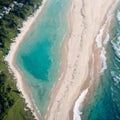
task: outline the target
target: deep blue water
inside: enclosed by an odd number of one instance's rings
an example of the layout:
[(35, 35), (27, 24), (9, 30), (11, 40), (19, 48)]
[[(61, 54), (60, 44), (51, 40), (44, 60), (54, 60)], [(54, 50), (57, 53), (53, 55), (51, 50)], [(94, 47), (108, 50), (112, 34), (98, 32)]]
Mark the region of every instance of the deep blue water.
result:
[(120, 18), (120, 5), (118, 5), (118, 7), (115, 12), (115, 19), (113, 24), (112, 22), (110, 33), (110, 40), (108, 44), (106, 49), (107, 51), (107, 56), (106, 54), (107, 60), (107, 70), (105, 70), (103, 74), (100, 76), (98, 85), (94, 87), (94, 91), (92, 94), (90, 99), (84, 107), (82, 111), (83, 111), (83, 120), (120, 120), (120, 21), (119, 16)]
[(62, 42), (65, 38), (68, 32), (68, 18), (67, 20), (68, 14), (68, 9), (70, 5), (70, 0), (48, 0), (48, 1), (42, 13), (36, 21), (35, 23), (32, 27), (30, 31), (21, 44), (17, 52), (15, 59), (16, 64), (19, 69), (23, 75), (26, 82), (30, 88), (32, 92), (32, 97), (36, 104), (39, 109), (42, 113), (44, 112), (47, 105), (48, 100), (49, 102), (49, 97), (50, 91), (53, 85), (57, 79), (59, 70), (60, 60), (60, 49)]

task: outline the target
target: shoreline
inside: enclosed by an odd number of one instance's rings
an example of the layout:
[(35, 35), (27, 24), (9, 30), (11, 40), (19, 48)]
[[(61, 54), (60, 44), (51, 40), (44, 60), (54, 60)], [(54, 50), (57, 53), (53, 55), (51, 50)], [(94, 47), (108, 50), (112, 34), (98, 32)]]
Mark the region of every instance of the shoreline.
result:
[[(90, 60), (92, 52), (92, 48), (95, 43), (95, 39), (97, 35), (99, 32), (101, 26), (104, 22), (104, 20), (109, 9), (114, 1), (110, 0), (105, 4), (104, 1), (97, 0), (97, 2), (94, 0), (93, 3), (89, 3), (89, 1), (85, 0), (88, 2), (84, 3), (80, 3), (82, 2), (75, 0), (72, 4), (71, 11), (70, 9), (71, 15), (70, 14), (71, 27), (70, 38), (66, 40), (65, 41), (63, 45), (64, 51), (62, 56), (66, 58), (61, 65), (62, 69), (61, 76), (60, 76), (51, 93), (50, 102), (50, 103), (47, 110), (47, 114), (45, 114), (45, 120), (51, 120), (55, 119), (60, 120), (62, 115), (63, 119), (70, 120), (72, 119), (73, 110), (74, 104), (78, 98), (86, 84), (85, 82), (88, 81), (90, 73)], [(96, 9), (92, 6), (94, 6), (98, 7), (98, 10), (94, 11), (93, 8)], [(94, 13), (94, 15), (92, 19), (91, 17), (91, 13), (89, 13), (89, 11)], [(78, 27), (83, 28), (83, 29), (83, 31), (78, 29)], [(81, 20), (84, 23), (80, 25), (80, 23)], [(87, 43), (87, 39), (88, 41), (90, 38), (90, 43)], [(89, 26), (89, 24), (91, 28), (87, 28), (87, 25)], [(85, 10), (89, 10), (87, 14)], [(81, 15), (79, 15), (79, 11), (81, 11)], [(104, 9), (102, 11), (101, 5)], [(92, 32), (92, 35), (90, 35), (90, 32)], [(62, 66), (64, 64), (68, 64), (64, 66)], [(80, 69), (84, 69), (84, 72)], [(87, 29), (88, 30), (84, 30), (86, 27)], [(75, 26), (76, 28), (78, 30), (75, 30)], [(84, 56), (87, 54), (89, 56)], [(84, 57), (85, 61), (81, 59), (83, 59)], [(86, 26), (83, 27), (83, 24)], [(80, 43), (80, 46), (77, 45)], [(84, 32), (88, 32), (87, 34)], [(86, 36), (84, 35), (82, 34), (86, 34)], [(79, 38), (81, 38), (80, 42)], [(77, 37), (74, 39), (72, 38)], [(116, 4), (117, 2), (117, 0), (116, 0)], [(74, 54), (78, 53), (77, 54), (77, 55)], [(76, 11), (74, 10), (77, 9)], [(93, 22), (93, 27), (92, 25)], [(74, 61), (72, 60), (75, 59)]]
[[(65, 114), (65, 119), (72, 119), (73, 110), (74, 104), (78, 98), (86, 84), (85, 82), (88, 81), (90, 68), (90, 59), (92, 51), (90, 47), (96, 44), (94, 40), (92, 39), (91, 38), (91, 43), (87, 44), (89, 49), (87, 51), (86, 44), (84, 41), (85, 37), (87, 39), (92, 36), (89, 36), (88, 38), (81, 34), (84, 34), (86, 25), (84, 20), (85, 16), (85, 9), (84, 7), (85, 3), (82, 3), (83, 7), (79, 8), (76, 13), (74, 10), (75, 10), (75, 6), (80, 7), (77, 4), (78, 3), (82, 4), (81, 3), (80, 1), (74, 0), (72, 2), (72, 6), (70, 9), (70, 16), (69, 14), (70, 20), (70, 24), (69, 29), (70, 27), (69, 35), (67, 36), (65, 41), (63, 41), (61, 49), (61, 58), (62, 62), (60, 64), (61, 68), (60, 69), (60, 75), (58, 79), (52, 89), (51, 95), (50, 98), (50, 102), (48, 102), (49, 106), (48, 107), (47, 114), (45, 114), (45, 119), (52, 120), (54, 120), (52, 118), (58, 117), (58, 120), (62, 119), (61, 118), (60, 115), (64, 116)], [(35, 117), (35, 118), (39, 120), (40, 116), (40, 114), (37, 109), (37, 108), (32, 100), (30, 95), (30, 91), (25, 87), (27, 86), (23, 84), (26, 82), (22, 80), (22, 76), (18, 69), (16, 67), (14, 63), (14, 58), (17, 50), (19, 46), (24, 39), (24, 38), (29, 31), (33, 24), (36, 20), (42, 11), (47, 1), (48, 0), (43, 0), (42, 4), (38, 10), (36, 11), (34, 16), (28, 17), (28, 21), (23, 22), (23, 26), (21, 30), (21, 33), (15, 38), (15, 42), (10, 44), (12, 45), (11, 46), (10, 51), (8, 55), (5, 59), (8, 63), (10, 69), (13, 73), (17, 82), (17, 88), (21, 91), (23, 96), (22, 96), (25, 100), (25, 102), (32, 112)], [(94, 39), (96, 35), (97, 35), (100, 28), (99, 27), (95, 27), (99, 29), (97, 30), (92, 32), (95, 32), (93, 33)], [(81, 12), (81, 16), (77, 15), (78, 14), (78, 10), (80, 10)], [(75, 22), (74, 17), (79, 17), (81, 17), (77, 19), (77, 18)], [(83, 67), (84, 71), (80, 70), (81, 67)], [(70, 95), (73, 89), (74, 94)], [(80, 30), (75, 26), (79, 26), (81, 30)], [(88, 56), (83, 56), (86, 52)], [(84, 22), (79, 24), (80, 20)], [(73, 2), (74, 1), (77, 3), (74, 5)], [(102, 26), (100, 24), (104, 21), (100, 22), (99, 26)], [(81, 56), (82, 56), (85, 60), (84, 62)], [(81, 40), (79, 42), (79, 38), (80, 36)], [(68, 103), (64, 104), (66, 100)], [(83, 62), (83, 66), (81, 63), (79, 62)], [(79, 79), (83, 81), (79, 82)], [(78, 42), (80, 43), (79, 45), (78, 47)], [(70, 52), (71, 53), (73, 54), (71, 56)], [(91, 28), (92, 30), (95, 28)], [(79, 30), (79, 34), (77, 33)], [(74, 34), (78, 34), (78, 36), (76, 35)], [(84, 50), (83, 48), (85, 48), (85, 52)], [(66, 114), (68, 115), (66, 118)], [(90, 4), (92, 3), (87, 2)], [(89, 62), (88, 64), (85, 63)], [(77, 81), (73, 81), (76, 80), (77, 78)], [(77, 66), (80, 65), (80, 67)], [(82, 77), (82, 78), (79, 77), (83, 76)], [(113, 0), (108, 0), (111, 1)], [(76, 28), (77, 30), (74, 29)], [(75, 58), (74, 60), (72, 59)], [(64, 111), (59, 111), (62, 110)]]
[[(54, 83), (52, 88), (50, 92), (50, 96), (49, 99), (50, 99), (57, 94), (56, 88), (57, 89), (58, 89), (62, 83), (61, 79), (65, 76), (65, 73), (62, 71), (66, 71), (67, 62), (67, 58), (66, 55), (67, 57), (67, 52), (68, 48), (67, 41), (70, 37), (71, 31), (71, 26), (72, 28), (71, 24), (72, 23), (70, 18), (69, 20), (69, 17), (71, 13), (70, 12), (71, 8), (72, 0), (70, 0), (70, 4), (69, 8), (67, 12), (68, 12), (67, 15), (68, 29), (67, 33), (63, 39), (63, 41), (60, 48), (60, 60), (61, 58), (60, 66), (60, 70), (58, 72), (58, 80), (54, 81), (56, 82)], [(47, 107), (46, 112), (43, 116), (45, 120), (46, 118), (46, 114), (51, 106), (52, 105), (51, 102), (48, 102), (48, 106)], [(61, 67), (62, 66), (64, 67)], [(52, 94), (53, 93), (55, 94)]]
[[(107, 65), (108, 67), (107, 62), (106, 49), (108, 45), (108, 43), (110, 40), (110, 34), (112, 23), (113, 22), (115, 18), (113, 17), (116, 10), (117, 3), (119, 3), (119, 1), (116, 1), (116, 2), (112, 4), (107, 13), (104, 21), (102, 25), (100, 30), (95, 39), (95, 41), (93, 45), (93, 56), (95, 57), (91, 58), (90, 62), (93, 62), (94, 63), (93, 68), (94, 69), (93, 80), (92, 84), (89, 85), (92, 87), (89, 87), (89, 91), (84, 99), (83, 104), (84, 107), (87, 104), (89, 104), (88, 100), (89, 101), (93, 100), (92, 95), (94, 94), (91, 94), (95, 91), (93, 91), (96, 86), (98, 86), (100, 81), (99, 82), (99, 78), (103, 73), (104, 75), (105, 70), (107, 70)], [(96, 40), (99, 35), (102, 36), (100, 38), (102, 39), (100, 40), (99, 38), (99, 41)], [(82, 116), (82, 113), (81, 115), (81, 119), (85, 119), (85, 116)], [(104, 32), (100, 35), (100, 31), (102, 30)], [(102, 60), (101, 56), (102, 55), (103, 55), (102, 57), (104, 57)], [(103, 52), (103, 48), (105, 53), (101, 53)], [(81, 111), (83, 109), (80, 109), (80, 113)], [(91, 77), (90, 74), (89, 77)], [(91, 69), (91, 66), (90, 67)]]
[[(109, 33), (110, 25), (111, 27), (111, 22), (112, 22), (114, 18), (113, 19), (113, 14), (117, 5), (116, 5), (119, 1), (116, 0), (108, 9), (108, 11), (106, 13), (102, 23), (100, 26), (100, 28), (97, 35), (96, 36), (93, 43), (92, 48), (92, 54), (90, 55), (89, 64), (89, 72), (86, 79), (83, 84), (80, 91), (80, 94), (74, 103), (71, 110), (70, 111), (70, 116), (71, 120), (72, 120), (73, 117), (73, 120), (82, 120), (82, 114), (83, 114), (81, 110), (82, 110), (83, 106), (85, 106), (86, 102), (90, 100), (93, 90), (94, 86), (98, 85), (98, 79), (100, 76), (107, 68), (103, 68), (106, 67), (102, 64), (106, 63), (106, 61), (104, 61), (101, 57), (102, 52), (103, 48), (106, 49), (107, 43), (104, 43), (107, 35)], [(101, 45), (100, 49), (97, 45), (98, 44), (96, 40), (99, 35), (99, 33), (100, 33), (103, 26), (104, 26), (103, 33), (101, 36)], [(110, 40), (106, 41), (107, 42)], [(106, 57), (105, 55), (104, 57)], [(106, 53), (106, 50), (105, 51)]]
[[(108, 34), (109, 36), (109, 31), (111, 26), (111, 22), (112, 22), (114, 18), (113, 19), (113, 14), (115, 10), (116, 6), (116, 3), (112, 4), (112, 7), (110, 7), (105, 17), (105, 19), (102, 25), (100, 30), (95, 39), (93, 46), (93, 50), (89, 65), (89, 69), (90, 71), (87, 79), (85, 80), (89, 82), (89, 85), (85, 85), (87, 84), (85, 82), (83, 86), (85, 86), (87, 87), (84, 87), (83, 92), (87, 89), (88, 89), (88, 92), (87, 92), (85, 97), (83, 99), (82, 104), (80, 104), (82, 107), (78, 106), (79, 108), (79, 112), (81, 113), (80, 115), (82, 120), (83, 115), (82, 117), (82, 113), (81, 109), (82, 111), (83, 106), (85, 106), (86, 105), (88, 101), (92, 100), (92, 94), (94, 91), (93, 92), (95, 85), (96, 87), (99, 83), (99, 78), (104, 72), (107, 68), (106, 61), (107, 57), (106, 59), (106, 54), (103, 55), (104, 57), (102, 60), (101, 55), (103, 51), (103, 49), (104, 49), (106, 53), (107, 42), (108, 44), (109, 38), (106, 42), (106, 38)], [(100, 35), (101, 36), (101, 40), (97, 41), (97, 37)], [(100, 34), (101, 29), (103, 30), (103, 34)], [(79, 98), (81, 96), (80, 94)], [(79, 99), (80, 98), (76, 99), (79, 100)], [(98, 44), (99, 42), (99, 46)], [(90, 82), (89, 80), (90, 78)], [(103, 28), (105, 29), (102, 29)]]
[(23, 84), (26, 82), (24, 81), (21, 74), (18, 69), (14, 63), (14, 58), (18, 48), (19, 48), (19, 46), (24, 39), (27, 34), (34, 23), (40, 15), (46, 4), (46, 2), (49, 0), (43, 0), (41, 5), (39, 7), (33, 14), (34, 15), (29, 16), (26, 21), (23, 21), (23, 27), (19, 30), (21, 31), (18, 35), (13, 42), (14, 43), (11, 43), (9, 54), (6, 57), (5, 55), (5, 60), (8, 64), (8, 69), (11, 70), (9, 71), (13, 73), (14, 79), (16, 80), (16, 84), (18, 91), (19, 89), (22, 95), (22, 99), (23, 97), (27, 107), (30, 108), (30, 109), (33, 114), (35, 118), (35, 119), (39, 120), (41, 116), (36, 106), (35, 105), (35, 104), (31, 98), (30, 93), (30, 91), (26, 88), (24, 88), (29, 86)]
[[(115, 5), (119, 2), (116, 0), (116, 2), (112, 4), (111, 5), (106, 13), (106, 14), (102, 23), (100, 26), (100, 30), (99, 30), (97, 35), (94, 41), (92, 48), (92, 53), (90, 57), (89, 64), (89, 74), (88, 74), (86, 79), (83, 84), (80, 91), (80, 94), (74, 103), (71, 110), (70, 111), (70, 118), (73, 118), (73, 120), (82, 120), (82, 111), (81, 111), (83, 107), (90, 99), (93, 91), (93, 87), (97, 85), (98, 85), (98, 79), (103, 72), (103, 71), (107, 69), (108, 68), (104, 68), (105, 66), (103, 65), (105, 61), (102, 59), (101, 60), (101, 56), (103, 48), (106, 49), (107, 43), (109, 40), (104, 43), (107, 35), (109, 33), (110, 25), (111, 27), (111, 22), (112, 22), (114, 18), (113, 19), (113, 14), (117, 5)], [(101, 45), (103, 45), (99, 48), (97, 45), (97, 41), (96, 40), (99, 35), (100, 31), (103, 26), (105, 26), (103, 32), (103, 34), (101, 36)], [(97, 65), (96, 63), (97, 60)]]

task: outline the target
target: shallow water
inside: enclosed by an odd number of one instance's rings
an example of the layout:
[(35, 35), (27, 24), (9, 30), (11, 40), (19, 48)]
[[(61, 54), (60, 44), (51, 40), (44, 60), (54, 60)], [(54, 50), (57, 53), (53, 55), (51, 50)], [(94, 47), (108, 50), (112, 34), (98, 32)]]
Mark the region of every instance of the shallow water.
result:
[(120, 5), (119, 5), (115, 13), (115, 19), (114, 23), (110, 26), (112, 26), (112, 28), (110, 32), (110, 39), (107, 45), (106, 52), (107, 64), (107, 68), (100, 76), (98, 85), (94, 87), (94, 91), (91, 95), (90, 99), (87, 103), (82, 110), (83, 113), (82, 118), (83, 116), (83, 120), (120, 120), (120, 14), (119, 9), (120, 11)]
[(32, 92), (32, 96), (31, 96), (37, 106), (41, 112), (42, 113), (44, 113), (46, 107), (49, 100), (49, 97), (50, 91), (53, 85), (57, 79), (60, 63), (60, 47), (67, 34), (68, 30), (68, 18), (67, 20), (68, 14), (68, 9), (70, 5), (70, 0), (48, 0), (48, 1), (42, 13), (38, 18), (35, 23), (32, 27), (30, 31), (27, 35), (24, 40), (21, 44), (17, 52), (17, 54), (15, 58), (15, 63), (23, 75), (23, 77)]

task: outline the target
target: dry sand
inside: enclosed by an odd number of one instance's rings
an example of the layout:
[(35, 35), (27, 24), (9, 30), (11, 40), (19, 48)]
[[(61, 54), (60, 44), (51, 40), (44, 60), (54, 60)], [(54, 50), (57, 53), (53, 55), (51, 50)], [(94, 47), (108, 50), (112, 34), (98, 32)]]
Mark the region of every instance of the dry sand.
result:
[[(44, 118), (46, 119), (44, 120), (70, 120), (74, 118), (71, 118), (71, 111), (73, 111), (73, 107), (75, 103), (76, 100), (81, 93), (82, 86), (86, 80), (89, 73), (90, 72), (89, 65), (90, 57), (91, 59), (93, 45), (101, 27), (105, 22), (107, 16), (112, 14), (113, 10), (117, 4), (118, 0), (72, 0), (72, 4), (70, 14), (71, 26), (71, 30), (70, 35), (68, 41), (67, 39), (64, 46), (65, 52), (64, 56), (63, 54), (62, 56), (67, 59), (65, 61), (66, 65), (62, 64), (63, 70), (60, 78), (54, 87), (51, 93), (50, 103)], [(64, 57), (65, 53), (68, 56)], [(112, 8), (112, 12), (108, 12), (111, 10)]]
[[(61, 56), (66, 59), (63, 61), (61, 66), (63, 70), (61, 74), (61, 76), (56, 84), (53, 89), (51, 94), (50, 105), (49, 103), (48, 109), (45, 115), (45, 119), (48, 120), (68, 120), (72, 119), (70, 114), (73, 109), (76, 100), (81, 93), (82, 86), (86, 80), (87, 77), (90, 71), (89, 70), (89, 63), (92, 53), (92, 47), (96, 37), (99, 31), (105, 20), (105, 17), (110, 9), (113, 3), (117, 2), (119, 0), (72, 0), (72, 5), (70, 11), (70, 25), (71, 29), (69, 39), (65, 41), (64, 46), (65, 53)], [(8, 62), (17, 80), (17, 86), (20, 90), (21, 91), (26, 102), (33, 112), (37, 120), (38, 119), (40, 118), (28, 92), (26, 92), (25, 88), (23, 85), (24, 82), (20, 74), (14, 65), (14, 57), (17, 50), (20, 44), (27, 33), (36, 19), (39, 15), (47, 0), (43, 0), (43, 4), (33, 17), (31, 17), (25, 22), (23, 27), (21, 30), (21, 32), (15, 40), (15, 43), (12, 44), (11, 47), (9, 55), (5, 58)], [(63, 55), (67, 55), (66, 57)]]
[(33, 113), (33, 114), (37, 120), (41, 119), (40, 118), (40, 114), (37, 109), (37, 108), (33, 102), (30, 95), (30, 91), (28, 90), (26, 84), (25, 86), (25, 81), (22, 79), (22, 75), (20, 73), (16, 68), (14, 64), (14, 57), (18, 48), (20, 44), (24, 39), (24, 38), (31, 28), (32, 25), (36, 20), (42, 11), (44, 6), (46, 5), (47, 0), (43, 0), (42, 4), (39, 8), (35, 13), (35, 14), (31, 16), (23, 23), (23, 27), (21, 29), (21, 33), (19, 34), (18, 35), (15, 39), (14, 43), (12, 43), (10, 49), (9, 53), (5, 58), (6, 62), (7, 61), (11, 71), (13, 72), (15, 79), (17, 79), (17, 87), (22, 93), (23, 97), (25, 100), (25, 102), (29, 108), (30, 108)]

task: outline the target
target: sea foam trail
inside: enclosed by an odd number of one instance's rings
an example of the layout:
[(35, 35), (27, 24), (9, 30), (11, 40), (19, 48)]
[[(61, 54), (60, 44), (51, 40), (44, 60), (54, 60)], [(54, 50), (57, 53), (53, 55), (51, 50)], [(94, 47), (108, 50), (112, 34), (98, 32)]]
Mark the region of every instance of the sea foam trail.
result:
[[(105, 69), (107, 69), (107, 63), (106, 50), (103, 46), (101, 52), (100, 57), (102, 62), (102, 66), (101, 73), (104, 72)], [(106, 36), (104, 42), (103, 40), (103, 45), (106, 45), (108, 42), (110, 38), (109, 33), (106, 33)]]
[(104, 72), (105, 69), (107, 69), (107, 65), (106, 60), (107, 60), (106, 55), (106, 51), (104, 47), (103, 47), (101, 52), (100, 57), (102, 61), (102, 66), (101, 73)]
[(92, 60), (90, 73), (90, 78), (91, 78), (90, 82), (89, 87), (91, 86), (94, 80), (94, 53), (92, 53)]
[[(86, 96), (88, 92), (88, 90), (92, 83), (92, 80), (94, 80), (94, 70), (94, 66), (92, 66), (93, 68), (90, 69), (93, 70), (90, 74), (91, 76), (91, 81), (87, 89), (84, 90), (79, 97), (75, 103), (75, 105), (73, 111), (73, 120), (81, 120), (81, 116), (79, 116), (83, 113), (79, 111), (82, 109), (82, 103), (83, 103)], [(106, 30), (107, 24), (111, 23), (110, 22), (112, 17), (112, 13), (111, 13), (112, 11), (110, 10), (107, 15), (107, 17), (104, 24), (102, 25), (97, 35), (95, 40), (96, 42), (96, 46), (101, 49), (102, 49), (102, 46), (107, 44), (109, 40), (109, 34), (107, 34), (106, 38), (104, 42), (104, 44), (102, 40), (104, 34), (105, 28)], [(105, 48), (104, 48), (101, 53), (102, 63), (103, 61), (103, 67), (101, 71), (104, 71), (107, 67), (106, 60), (106, 56), (105, 58), (106, 53)], [(92, 65), (94, 63), (93, 61)]]
[(119, 22), (120, 20), (120, 11), (118, 9), (116, 17)]
[(84, 90), (79, 97), (75, 103), (75, 105), (73, 111), (74, 115), (73, 116), (73, 120), (81, 120), (80, 114), (81, 116), (82, 112), (80, 112), (81, 107), (82, 109), (82, 104), (88, 92), (88, 88)]
[[(120, 59), (120, 35), (119, 37), (118, 35), (117, 40), (115, 40), (111, 41), (112, 46), (118, 59)], [(120, 24), (120, 10), (118, 10), (116, 14), (117, 23), (118, 21)], [(118, 34), (119, 36), (119, 33)]]
[[(101, 28), (96, 38), (96, 43), (98, 48), (101, 48), (102, 46), (102, 39), (104, 32), (105, 29), (107, 24), (111, 21), (111, 15), (109, 15), (110, 13), (108, 15), (108, 16), (105, 22)], [(105, 36), (108, 37), (110, 36)], [(108, 41), (107, 40), (107, 42), (108, 42)], [(105, 43), (106, 43), (106, 42), (105, 41)], [(104, 43), (103, 42), (103, 44), (104, 44)]]
[[(83, 91), (75, 103), (74, 110), (73, 111), (74, 115), (73, 116), (73, 120), (81, 120), (81, 116), (79, 116), (83, 113), (81, 112), (80, 111), (81, 107), (82, 109), (82, 103), (83, 103), (86, 96), (88, 92), (88, 90), (92, 83), (94, 79), (93, 77), (94, 75), (94, 54), (92, 54), (92, 59), (91, 74), (90, 72), (91, 77), (91, 81), (89, 87)], [(106, 51), (104, 47), (103, 47), (100, 55), (102, 62), (102, 67), (101, 72), (104, 72), (105, 69), (107, 69), (107, 65), (106, 61), (107, 59), (105, 55), (106, 55)], [(100, 31), (100, 33), (97, 37), (96, 39), (98, 44), (97, 46), (99, 47), (97, 48), (102, 47), (102, 37), (105, 26), (103, 26), (103, 27)], [(105, 45), (108, 43), (109, 39), (109, 35), (107, 32), (106, 37), (103, 43)]]
[(112, 45), (113, 48), (117, 57), (120, 58), (120, 35), (117, 39), (117, 41), (111, 41)]
[(103, 26), (100, 30), (100, 31), (96, 38), (97, 47), (100, 48), (102, 47), (102, 40), (103, 32), (105, 28), (105, 26)]
[(109, 33), (106, 33), (106, 37), (104, 41), (103, 40), (103, 45), (106, 45), (108, 42), (110, 38)]

